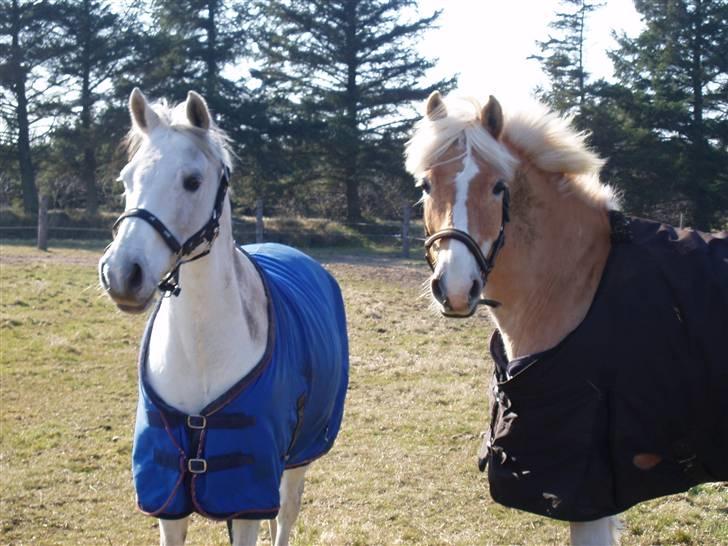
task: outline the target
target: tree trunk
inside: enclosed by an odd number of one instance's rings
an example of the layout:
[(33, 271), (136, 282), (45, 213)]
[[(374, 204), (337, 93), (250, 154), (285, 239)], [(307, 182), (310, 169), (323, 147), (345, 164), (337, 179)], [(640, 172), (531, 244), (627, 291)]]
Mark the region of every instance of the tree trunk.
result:
[(583, 111), (585, 99), (585, 79), (583, 58), (584, 48), (584, 32), (586, 13), (586, 6), (584, 1), (582, 1), (580, 10), (579, 27), (578, 63), (578, 102), (579, 114), (583, 119)]
[(714, 205), (711, 201), (709, 192), (705, 191), (714, 175), (708, 159), (710, 146), (706, 138), (703, 116), (704, 105), (703, 86), (704, 81), (703, 64), (704, 39), (703, 34), (704, 18), (702, 0), (695, 0), (695, 10), (692, 16), (694, 20), (691, 31), (692, 37), (690, 44), (690, 73), (692, 97), (692, 117), (690, 130), (691, 146), (690, 154), (694, 169), (695, 178), (690, 177), (686, 185), (686, 192), (690, 197), (694, 204), (693, 224), (697, 229), (706, 230), (710, 229)]
[(96, 163), (92, 124), (93, 97), (90, 88), (90, 53), (90, 41), (91, 31), (89, 22), (91, 7), (89, 0), (84, 0), (83, 4), (82, 25), (80, 40), (83, 73), (82, 78), (81, 101), (81, 127), (83, 154), (83, 158), (81, 166), (81, 176), (85, 191), (86, 201), (86, 210), (88, 215), (95, 215), (98, 210), (98, 195), (95, 175), (96, 171)]
[(692, 101), (693, 111), (692, 122), (693, 144), (702, 149), (705, 143), (705, 135), (703, 119), (704, 100), (703, 93), (703, 66), (702, 62), (703, 44), (703, 19), (702, 4), (701, 0), (696, 0), (694, 17), (696, 22), (693, 27), (691, 49), (691, 72)]
[(345, 139), (344, 148), (345, 152), (343, 171), (346, 191), (347, 213), (347, 220), (352, 223), (362, 220), (359, 190), (358, 162), (359, 148), (359, 135), (357, 118), (359, 98), (359, 90), (357, 86), (357, 73), (358, 65), (357, 54), (358, 48), (356, 43), (357, 1), (353, 1), (347, 5), (345, 30), (346, 38), (346, 50), (345, 54), (347, 67), (347, 82), (344, 100), (345, 104), (345, 114), (344, 125)]
[(216, 33), (216, 22), (215, 17), (217, 9), (217, 0), (209, 0), (208, 5), (208, 17), (206, 22), (207, 28), (206, 88), (207, 100), (215, 105), (217, 94), (217, 72), (216, 43), (217, 38)]
[(12, 27), (11, 62), (12, 70), (16, 77), (13, 90), (17, 100), (18, 142), (18, 155), (24, 211), (28, 214), (34, 214), (38, 208), (38, 197), (35, 182), (35, 175), (31, 155), (28, 112), (28, 103), (26, 93), (26, 78), (27, 74), (21, 63), (22, 55), (19, 41), (20, 31), (20, 9), (18, 5), (18, 0), (13, 0), (11, 17), (12, 21)]
[(362, 219), (361, 210), (361, 206), (359, 194), (359, 188), (356, 169), (354, 165), (355, 162), (352, 162), (352, 166), (345, 168), (345, 180), (347, 211), (347, 221), (352, 222), (357, 222)]
[(18, 107), (17, 111), (18, 121), (18, 154), (22, 189), (23, 205), (25, 213), (29, 214), (33, 214), (37, 211), (38, 205), (38, 197), (35, 182), (35, 175), (32, 161), (30, 144), (29, 125), (27, 107), (27, 98), (25, 94), (25, 86), (24, 75), (19, 75), (16, 84)]
[(99, 198), (96, 186), (96, 150), (94, 146), (93, 131), (91, 120), (91, 110), (93, 106), (93, 100), (89, 91), (88, 78), (88, 73), (84, 73), (83, 88), (81, 94), (81, 137), (83, 141), (83, 159), (81, 163), (81, 178), (86, 196), (86, 212), (91, 215), (97, 214), (99, 206)]

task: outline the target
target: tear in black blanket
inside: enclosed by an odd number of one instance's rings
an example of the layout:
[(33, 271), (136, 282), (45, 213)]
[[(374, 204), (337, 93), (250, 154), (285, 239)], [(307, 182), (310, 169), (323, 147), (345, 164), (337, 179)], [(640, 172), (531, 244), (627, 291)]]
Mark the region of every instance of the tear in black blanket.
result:
[(581, 522), (619, 513), (641, 501), (683, 491), (699, 483), (728, 480), (728, 240), (725, 233), (715, 236), (612, 213), (613, 246), (591, 308), (582, 323), (557, 346), (544, 352), (508, 362), (498, 330), (491, 340), (491, 352), (496, 363), (491, 425), (480, 453), (481, 471), (487, 465), (492, 498), (501, 504), (558, 519)]

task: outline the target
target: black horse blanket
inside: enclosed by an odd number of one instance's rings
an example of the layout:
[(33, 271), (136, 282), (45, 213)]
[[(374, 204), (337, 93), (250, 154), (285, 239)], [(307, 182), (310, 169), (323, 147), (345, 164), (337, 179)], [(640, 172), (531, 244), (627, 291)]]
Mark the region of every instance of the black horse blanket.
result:
[(558, 519), (581, 522), (619, 513), (642, 501), (683, 491), (699, 483), (728, 480), (728, 239), (725, 233), (715, 236), (612, 213), (612, 247), (597, 293), (584, 321), (553, 349), (508, 362), (499, 331), (491, 338), (491, 351), (495, 364), (491, 426), (479, 455), (481, 471), (487, 466), (492, 498), (501, 504)]

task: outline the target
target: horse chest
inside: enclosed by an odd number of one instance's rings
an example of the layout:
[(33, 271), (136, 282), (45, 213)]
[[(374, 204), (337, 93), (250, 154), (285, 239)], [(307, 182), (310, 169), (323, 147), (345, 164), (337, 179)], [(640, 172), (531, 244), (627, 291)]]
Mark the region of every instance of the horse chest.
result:
[(146, 364), (149, 382), (152, 387), (166, 403), (187, 413), (198, 412), (220, 396), (252, 369), (262, 356), (265, 349), (265, 338), (255, 342), (245, 335), (247, 327), (240, 317), (221, 317), (208, 325), (204, 322), (196, 321), (190, 313), (172, 315), (163, 302), (158, 311), (149, 340), (149, 352)]

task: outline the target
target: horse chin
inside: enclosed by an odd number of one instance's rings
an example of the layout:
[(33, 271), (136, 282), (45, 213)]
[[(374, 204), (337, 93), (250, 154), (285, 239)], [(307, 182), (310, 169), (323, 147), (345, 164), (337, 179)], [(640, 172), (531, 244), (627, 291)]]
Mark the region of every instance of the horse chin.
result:
[(155, 293), (156, 292), (152, 292), (146, 300), (141, 303), (136, 302), (122, 301), (114, 301), (118, 309), (125, 313), (132, 314), (140, 314), (145, 312), (149, 307), (154, 299)]
[(468, 318), (472, 316), (475, 312), (477, 308), (477, 303), (476, 303), (462, 310), (458, 310), (448, 309), (441, 305), (440, 306), (440, 313), (444, 316), (448, 318)]

